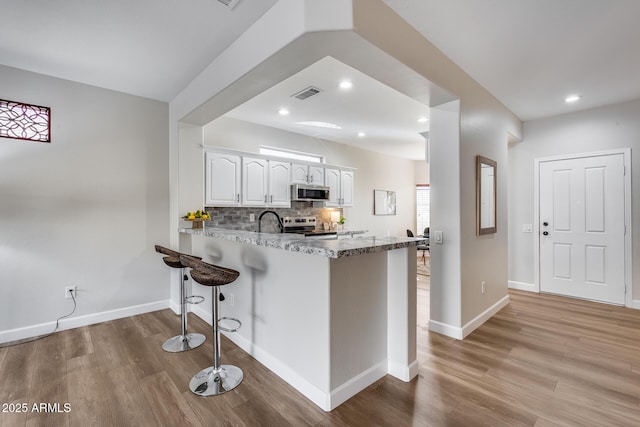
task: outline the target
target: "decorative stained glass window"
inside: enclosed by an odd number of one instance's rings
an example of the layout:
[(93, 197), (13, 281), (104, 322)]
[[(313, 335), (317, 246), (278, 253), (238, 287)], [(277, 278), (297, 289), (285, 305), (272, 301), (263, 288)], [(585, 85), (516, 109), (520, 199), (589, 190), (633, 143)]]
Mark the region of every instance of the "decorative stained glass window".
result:
[(50, 108), (10, 101), (0, 99), (0, 137), (45, 142), (51, 142), (50, 112)]

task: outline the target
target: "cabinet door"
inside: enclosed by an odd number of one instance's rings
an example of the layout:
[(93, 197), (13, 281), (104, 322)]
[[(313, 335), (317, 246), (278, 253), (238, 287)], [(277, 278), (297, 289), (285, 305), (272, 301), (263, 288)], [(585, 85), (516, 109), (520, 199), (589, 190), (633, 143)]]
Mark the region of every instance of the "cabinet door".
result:
[(291, 168), (291, 183), (295, 183), (306, 184), (308, 181), (308, 166), (306, 165), (292, 163)]
[(317, 185), (321, 186), (324, 185), (324, 177), (325, 173), (323, 167), (315, 166), (309, 166), (308, 169), (309, 183), (313, 185)]
[(242, 171), (242, 206), (266, 206), (268, 195), (268, 163), (266, 160), (247, 157), (243, 157), (242, 160), (243, 167)]
[(281, 206), (290, 207), (290, 193), (291, 171), (291, 164), (287, 162), (284, 162), (269, 160), (269, 197), (268, 204), (271, 206)]
[(239, 206), (240, 203), (241, 161), (239, 156), (219, 153), (205, 152), (205, 206)]
[(354, 202), (354, 173), (351, 171), (340, 171), (341, 178), (340, 182), (341, 194), (341, 202), (340, 200), (342, 206), (353, 206)]
[(325, 185), (329, 187), (329, 199), (324, 206), (328, 207), (339, 207), (340, 205), (341, 192), (340, 185), (340, 170), (327, 168), (325, 171)]

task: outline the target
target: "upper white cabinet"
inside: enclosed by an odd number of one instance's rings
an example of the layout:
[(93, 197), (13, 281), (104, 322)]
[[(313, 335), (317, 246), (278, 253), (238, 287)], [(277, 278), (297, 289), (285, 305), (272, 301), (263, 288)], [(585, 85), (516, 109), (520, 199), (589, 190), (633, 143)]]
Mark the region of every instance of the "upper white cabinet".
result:
[(295, 183), (326, 186), (330, 187), (330, 200), (325, 203), (327, 207), (353, 206), (354, 198), (354, 173), (352, 169), (333, 166), (297, 163), (291, 163), (288, 159), (271, 156), (252, 155), (230, 149), (210, 147), (205, 150), (205, 206), (291, 207), (290, 192), (291, 184)]
[(269, 198), (268, 202), (269, 206), (281, 206), (290, 207), (290, 201), (291, 165), (290, 163), (281, 161), (269, 160)]
[(298, 164), (294, 163), (290, 166), (292, 167), (291, 178), (291, 183), (309, 184), (316, 185), (325, 185), (324, 176), (324, 167), (320, 166), (316, 166), (303, 164)]
[(329, 168), (325, 168), (325, 185), (330, 188), (330, 197), (326, 204), (327, 207), (346, 207), (353, 206), (354, 200), (354, 172), (350, 170), (344, 170)]
[(241, 180), (241, 160), (240, 156), (231, 154), (211, 152), (206, 151), (205, 154), (205, 206), (240, 206)]
[(268, 195), (268, 160), (246, 157), (242, 157), (242, 204), (245, 206), (266, 206)]
[(340, 170), (341, 182), (340, 186), (341, 192), (341, 206), (353, 206), (354, 202), (354, 171)]
[(286, 207), (290, 206), (290, 191), (291, 169), (290, 163), (279, 161), (248, 157), (242, 157), (242, 206), (277, 206)]

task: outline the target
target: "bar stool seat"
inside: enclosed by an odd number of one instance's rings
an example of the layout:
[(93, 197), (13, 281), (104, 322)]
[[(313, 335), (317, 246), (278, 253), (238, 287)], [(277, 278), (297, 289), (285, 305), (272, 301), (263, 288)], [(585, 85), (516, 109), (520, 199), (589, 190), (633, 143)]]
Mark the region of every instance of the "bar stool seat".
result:
[[(163, 260), (166, 265), (172, 268), (180, 269), (181, 281), (180, 291), (181, 311), (181, 334), (168, 339), (162, 345), (163, 350), (170, 352), (181, 352), (190, 350), (196, 348), (204, 343), (206, 338), (203, 334), (187, 332), (187, 304), (196, 304), (203, 301), (204, 297), (194, 296), (186, 297), (186, 285), (185, 283), (188, 278), (184, 271), (185, 266), (180, 260), (181, 253), (159, 245), (155, 245), (156, 252), (166, 255)], [(200, 302), (195, 302), (200, 298)]]
[[(212, 396), (225, 393), (237, 387), (243, 381), (243, 371), (234, 365), (220, 365), (220, 329), (231, 332), (237, 330), (241, 325), (240, 320), (229, 318), (218, 318), (219, 287), (235, 281), (239, 276), (239, 272), (234, 270), (207, 263), (187, 255), (182, 255), (179, 260), (191, 269), (190, 273), (193, 280), (202, 285), (212, 287), (212, 319), (213, 341), (213, 365), (200, 371), (190, 380), (189, 387), (194, 394), (201, 396)], [(238, 323), (238, 328), (228, 329), (220, 327), (219, 322), (223, 319), (234, 321)]]

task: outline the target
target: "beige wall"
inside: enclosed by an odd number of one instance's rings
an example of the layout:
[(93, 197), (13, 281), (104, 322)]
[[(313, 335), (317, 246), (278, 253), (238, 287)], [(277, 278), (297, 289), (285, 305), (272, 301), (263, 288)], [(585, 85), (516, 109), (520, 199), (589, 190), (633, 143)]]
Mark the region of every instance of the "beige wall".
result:
[[(509, 254), (509, 280), (526, 289), (534, 287), (534, 250), (534, 234), (522, 232), (522, 224), (532, 224), (534, 217), (534, 159), (539, 158), (626, 148), (632, 149), (632, 229), (636, 231), (633, 235), (633, 254), (640, 253), (640, 217), (637, 213), (640, 208), (640, 157), (636, 155), (640, 147), (640, 100), (639, 100), (528, 122), (524, 124), (525, 136), (522, 142), (511, 145), (508, 151), (510, 168), (509, 175)], [(640, 258), (636, 255), (633, 258), (633, 289), (632, 296), (634, 307), (640, 308)]]
[[(507, 240), (507, 141), (510, 134), (519, 138), (521, 134), (521, 121), (489, 93), (381, 1), (354, 0), (354, 27), (358, 34), (442, 88), (456, 95), (460, 100), (460, 116), (459, 187), (451, 189), (450, 193), (460, 194), (460, 255), (462, 312), (459, 327), (463, 326), (507, 295), (508, 269)], [(475, 236), (475, 155), (482, 155), (498, 162), (497, 226), (498, 233), (487, 236)], [(432, 230), (438, 230), (441, 219), (436, 208), (432, 215)], [(436, 182), (434, 163), (439, 159), (432, 157), (431, 181)], [(480, 281), (486, 281), (486, 293), (480, 294)], [(431, 138), (431, 145), (438, 144), (437, 140)], [(437, 199), (433, 199), (433, 205), (437, 205)], [(439, 250), (436, 245), (432, 251)]]
[[(72, 299), (64, 299), (64, 287), (74, 284), (78, 289), (77, 308), (72, 319), (63, 321), (62, 326), (105, 319), (100, 313), (109, 312), (105, 317), (131, 314), (125, 311), (132, 306), (158, 303), (167, 304), (169, 275), (153, 248), (154, 243), (168, 244), (168, 104), (6, 67), (0, 66), (0, 92), (3, 98), (51, 107), (52, 116), (52, 143), (41, 143), (0, 138), (0, 342), (53, 331), (56, 319), (69, 313), (73, 307)], [(25, 328), (16, 333), (2, 335), (17, 328)]]
[[(506, 174), (508, 134), (519, 140), (521, 133), (521, 121), (380, 0), (331, 1), (326, 8), (318, 8), (318, 0), (281, 0), (248, 31), (241, 36), (228, 50), (205, 69), (170, 105), (170, 115), (172, 158), (172, 212), (178, 213), (177, 194), (182, 190), (178, 182), (179, 122), (183, 120), (196, 124), (206, 124), (234, 107), (327, 55), (332, 56), (407, 95), (433, 106), (460, 99), (459, 138), (459, 153), (452, 164), (442, 166), (442, 171), (448, 166), (456, 168), (458, 179), (449, 185), (442, 179), (440, 193), (458, 199), (460, 220), (442, 229), (458, 249), (451, 251), (449, 266), (455, 266), (461, 279), (452, 285), (459, 289), (460, 299), (445, 302), (463, 308), (449, 326), (459, 331), (473, 319), (489, 312), (491, 308), (507, 297), (507, 185)], [(478, 153), (498, 161), (498, 234), (480, 237), (475, 235), (475, 157)], [(434, 212), (432, 229), (436, 231), (449, 212)], [(437, 156), (431, 159), (430, 181), (435, 194)], [(480, 283), (483, 279), (487, 284), (486, 294), (480, 294)], [(446, 236), (444, 245), (450, 244)]]
[[(343, 208), (343, 214), (347, 219), (345, 227), (355, 229), (366, 229), (377, 235), (392, 235), (405, 236), (407, 228), (415, 229), (415, 213), (414, 168), (415, 162), (411, 160), (388, 156), (338, 143), (229, 118), (222, 117), (203, 127), (203, 140), (205, 145), (223, 147), (254, 153), (258, 153), (261, 145), (276, 147), (324, 155), (328, 164), (355, 167), (355, 200), (354, 207)], [(397, 201), (397, 214), (392, 216), (373, 216), (373, 189), (380, 189), (396, 191)]]

